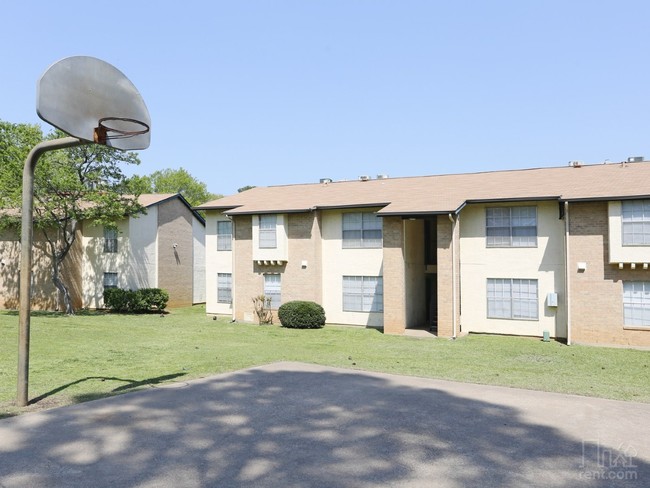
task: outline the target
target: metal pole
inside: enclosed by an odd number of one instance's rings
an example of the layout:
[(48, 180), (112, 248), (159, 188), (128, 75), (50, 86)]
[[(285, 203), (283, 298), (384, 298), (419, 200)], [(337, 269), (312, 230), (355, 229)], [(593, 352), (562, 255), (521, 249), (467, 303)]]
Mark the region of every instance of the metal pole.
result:
[(28, 402), (29, 345), (30, 335), (31, 283), (33, 229), (33, 209), (34, 171), (39, 158), (45, 152), (82, 145), (88, 143), (73, 137), (68, 137), (41, 142), (32, 149), (26, 159), (23, 174), (22, 213), (21, 244), (20, 277), (19, 338), (18, 363), (18, 375), (17, 402), (18, 406), (26, 406)]

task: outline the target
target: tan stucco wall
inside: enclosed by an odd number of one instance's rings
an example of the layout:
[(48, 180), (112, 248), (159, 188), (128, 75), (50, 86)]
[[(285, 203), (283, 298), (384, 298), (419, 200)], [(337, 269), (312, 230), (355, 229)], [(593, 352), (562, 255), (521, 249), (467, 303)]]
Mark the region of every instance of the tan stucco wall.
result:
[[(212, 314), (217, 314), (232, 315), (233, 309), (232, 304), (218, 303), (217, 288), (218, 273), (226, 273), (233, 274), (233, 251), (217, 251), (217, 222), (222, 221), (230, 221), (230, 219), (218, 211), (213, 210), (206, 213), (206, 232), (205, 245), (206, 279), (206, 312)], [(233, 276), (232, 290), (234, 294), (235, 285)], [(232, 249), (236, 248), (234, 239), (232, 245)]]
[[(460, 221), (461, 302), (461, 322), (463, 332), (480, 332), (521, 335), (542, 336), (545, 329), (554, 337), (566, 337), (566, 295), (564, 289), (564, 220), (559, 220), (558, 202), (537, 202), (519, 203), (515, 205), (537, 207), (537, 247), (515, 248), (487, 248), (486, 243), (485, 225), (486, 219), (486, 205), (469, 205), (462, 210)], [(514, 320), (487, 318), (487, 278), (538, 279), (538, 320)], [(558, 293), (559, 307), (548, 307), (546, 302), (547, 294), (552, 292)], [(515, 206), (511, 204), (502, 205), (491, 204), (488, 207), (505, 206)]]
[(128, 279), (129, 273), (129, 220), (125, 219), (117, 224), (118, 234), (118, 253), (104, 253), (104, 226), (87, 223), (83, 226), (83, 247), (85, 251), (82, 258), (83, 306), (92, 309), (103, 307), (103, 276), (105, 272), (114, 272), (118, 274), (118, 283), (120, 288), (130, 288)]
[(252, 219), (250, 215), (238, 216), (233, 218), (234, 225), (233, 227), (234, 239), (233, 246), (235, 258), (233, 268), (233, 314), (235, 319), (252, 322), (255, 320), (253, 314), (252, 297), (262, 294), (264, 285), (263, 276), (254, 272), (253, 264), (252, 227)]
[[(571, 203), (569, 207), (570, 238), (569, 245), (569, 274), (571, 309), (571, 341), (577, 343), (612, 345), (628, 345), (650, 347), (650, 328), (643, 330), (625, 329), (623, 323), (623, 281), (650, 281), (650, 271), (638, 267), (632, 270), (629, 264), (620, 270), (616, 264), (610, 264), (609, 250), (608, 203), (604, 202), (588, 202), (584, 203)], [(587, 267), (584, 271), (578, 271), (578, 262), (586, 263)], [(650, 261), (647, 257), (643, 262)]]
[[(35, 229), (34, 236), (34, 243), (32, 259), (33, 265), (32, 292), (32, 308), (38, 310), (63, 310), (63, 298), (52, 282), (51, 262), (42, 233)], [(14, 230), (7, 229), (2, 232), (0, 240), (0, 308), (17, 310), (19, 306), (20, 245), (20, 238)], [(81, 257), (81, 232), (78, 231), (75, 242), (69, 252), (60, 270), (61, 276), (68, 288), (74, 309), (81, 307), (81, 277), (78, 268)]]
[[(323, 303), (329, 323), (335, 323), (376, 327), (384, 326), (384, 314), (376, 312), (369, 313), (363, 312), (344, 312), (342, 302), (342, 288), (343, 276), (384, 276), (383, 269), (383, 248), (342, 249), (342, 210), (328, 210), (322, 212), (322, 258), (323, 266), (322, 279)], [(386, 297), (387, 284), (384, 280), (384, 310), (387, 310)]]
[(622, 201), (612, 201), (608, 203), (608, 225), (609, 229), (608, 236), (608, 248), (609, 254), (608, 262), (613, 264), (624, 263), (633, 263), (641, 265), (650, 263), (650, 247), (646, 246), (622, 246)]

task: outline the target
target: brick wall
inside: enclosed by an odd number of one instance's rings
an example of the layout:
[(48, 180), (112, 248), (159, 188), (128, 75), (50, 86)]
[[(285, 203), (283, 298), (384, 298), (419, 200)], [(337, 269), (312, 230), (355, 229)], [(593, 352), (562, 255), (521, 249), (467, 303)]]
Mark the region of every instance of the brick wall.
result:
[[(454, 315), (453, 310), (453, 283), (452, 276), (453, 272), (452, 259), (452, 224), (446, 215), (439, 215), (437, 218), (437, 285), (438, 329), (437, 334), (441, 337), (453, 337), (453, 331)], [(456, 269), (456, 295), (457, 299), (456, 316), (456, 324), (460, 323), (459, 288), (459, 251), (457, 246), (455, 251)], [(456, 242), (458, 242), (459, 230), (459, 226), (456, 226)], [(457, 324), (457, 335), (461, 333)]]
[(178, 199), (174, 198), (158, 205), (158, 287), (167, 290), (170, 297), (168, 305), (172, 307), (193, 305), (193, 239), (192, 216), (191, 211)]
[(384, 294), (384, 332), (388, 334), (403, 334), (406, 326), (406, 308), (405, 293), (406, 273), (404, 253), (404, 233), (403, 220), (399, 217), (383, 217), (383, 272)]
[(322, 275), (321, 236), (321, 217), (319, 212), (287, 214), (288, 250), (288, 263), (281, 265), (270, 265), (259, 264), (253, 260), (252, 216), (235, 216), (234, 267), (234, 313), (237, 320), (255, 320), (252, 298), (264, 293), (264, 273), (279, 273), (281, 277), (281, 303), (293, 300), (307, 300), (322, 303)]
[[(608, 215), (607, 202), (570, 203), (569, 210), (570, 233), (569, 244), (569, 261), (568, 268), (570, 285), (571, 315), (571, 341), (578, 343), (620, 345), (650, 346), (650, 330), (629, 330), (623, 328), (623, 281), (650, 281), (650, 271), (639, 269), (631, 270), (629, 264), (621, 271), (616, 264), (608, 264)], [(577, 270), (577, 262), (585, 262), (588, 266), (583, 273)]]

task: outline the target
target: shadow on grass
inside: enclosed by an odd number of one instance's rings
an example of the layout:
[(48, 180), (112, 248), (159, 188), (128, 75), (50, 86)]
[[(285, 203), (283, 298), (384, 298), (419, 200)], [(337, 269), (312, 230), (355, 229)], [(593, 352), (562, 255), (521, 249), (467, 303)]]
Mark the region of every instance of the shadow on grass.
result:
[(173, 373), (167, 375), (141, 380), (134, 380), (115, 377), (93, 376), (86, 377), (63, 385), (32, 399), (29, 403), (31, 405), (35, 404), (72, 386), (91, 380), (112, 381), (118, 381), (127, 383), (112, 390), (108, 394), (104, 392), (91, 393), (75, 396), (75, 402), (79, 403), (108, 396), (143, 386), (155, 385), (175, 379), (187, 373)]
[[(63, 312), (56, 311), (32, 310), (30, 313), (31, 317), (63, 318), (68, 318), (71, 316)], [(84, 309), (80, 310), (77, 310), (73, 316), (85, 316), (93, 317), (104, 316), (108, 314), (108, 311), (102, 310), (89, 310)], [(5, 310), (1, 312), (3, 315), (19, 317), (19, 310)]]

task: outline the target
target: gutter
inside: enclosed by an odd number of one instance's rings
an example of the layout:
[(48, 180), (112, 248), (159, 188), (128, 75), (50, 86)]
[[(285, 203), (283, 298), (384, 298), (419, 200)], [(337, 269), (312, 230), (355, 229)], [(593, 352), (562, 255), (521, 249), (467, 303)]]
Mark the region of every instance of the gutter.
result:
[(567, 338), (566, 336), (567, 345), (571, 345), (571, 305), (570, 282), (570, 254), (569, 231), (569, 202), (565, 200), (564, 205), (565, 235), (565, 286), (567, 326)]
[(457, 337), (457, 321), (456, 304), (457, 300), (456, 267), (456, 228), (459, 216), (458, 214), (455, 220), (452, 213), (448, 213), (448, 217), (452, 225), (451, 253), (452, 261), (452, 315), (453, 331), (452, 338), (454, 341)]

